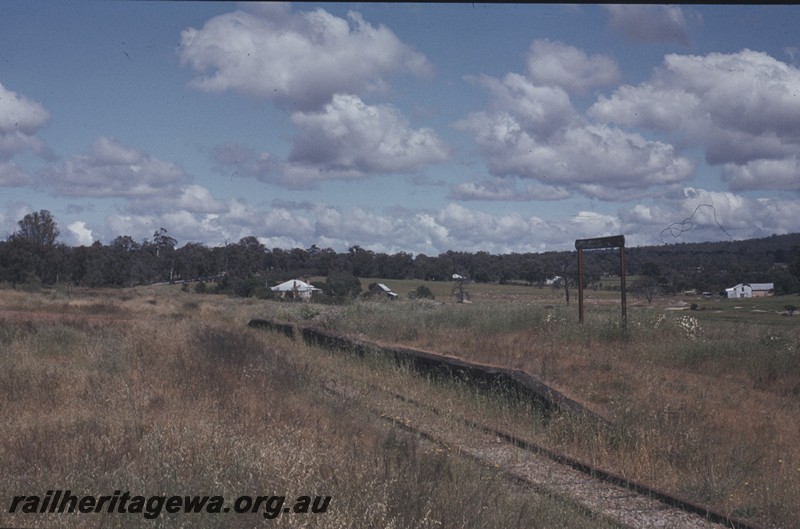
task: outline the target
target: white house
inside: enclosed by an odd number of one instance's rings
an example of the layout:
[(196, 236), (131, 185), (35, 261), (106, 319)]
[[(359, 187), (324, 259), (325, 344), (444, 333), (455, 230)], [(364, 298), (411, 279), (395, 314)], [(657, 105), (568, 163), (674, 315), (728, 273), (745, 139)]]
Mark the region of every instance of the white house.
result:
[(772, 291), (774, 290), (774, 283), (756, 283), (746, 284), (740, 283), (733, 287), (726, 289), (727, 297), (731, 299), (736, 298), (743, 298), (762, 297), (772, 295)]
[(279, 293), (282, 298), (290, 298), (306, 300), (310, 300), (314, 291), (318, 291), (322, 290), (297, 279), (290, 280), (270, 288), (274, 292)]
[(740, 298), (752, 298), (752, 288), (747, 284), (740, 283), (732, 287), (726, 289), (726, 294), (729, 299)]

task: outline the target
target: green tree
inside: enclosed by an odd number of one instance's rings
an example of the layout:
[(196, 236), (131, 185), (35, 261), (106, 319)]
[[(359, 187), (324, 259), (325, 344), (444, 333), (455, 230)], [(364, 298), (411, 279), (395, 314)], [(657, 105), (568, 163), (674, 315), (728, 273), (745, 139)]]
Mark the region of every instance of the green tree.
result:
[(323, 292), (328, 296), (337, 300), (342, 301), (349, 299), (356, 299), (361, 293), (361, 284), (358, 278), (351, 273), (345, 272), (337, 272), (329, 275), (323, 287)]
[(13, 266), (18, 268), (11, 274), (22, 283), (34, 279), (50, 285), (58, 280), (58, 272), (62, 264), (59, 260), (59, 253), (56, 249), (56, 242), (59, 232), (57, 225), (51, 213), (47, 209), (25, 215), (18, 223), (19, 228), (10, 238)]
[(175, 248), (177, 244), (177, 240), (170, 236), (165, 228), (162, 227), (153, 234), (153, 246), (155, 253), (158, 279), (172, 282), (174, 278), (175, 260)]
[(648, 304), (651, 304), (653, 299), (661, 293), (661, 287), (657, 278), (645, 275), (636, 281), (631, 285), (631, 289), (635, 294), (643, 296), (647, 300)]
[(36, 247), (51, 247), (55, 245), (56, 240), (60, 233), (56, 223), (51, 213), (47, 209), (25, 215), (18, 223), (20, 229), (13, 235), (28, 240)]
[(536, 261), (531, 261), (525, 266), (523, 274), (523, 279), (530, 285), (537, 283), (543, 282), (545, 279), (545, 275), (540, 265)]
[(34, 271), (36, 267), (37, 260), (32, 243), (26, 239), (12, 236), (4, 243), (0, 255), (0, 268), (3, 273), (3, 279), (11, 283), (14, 289), (20, 284), (32, 282), (40, 282), (40, 278), (35, 275)]

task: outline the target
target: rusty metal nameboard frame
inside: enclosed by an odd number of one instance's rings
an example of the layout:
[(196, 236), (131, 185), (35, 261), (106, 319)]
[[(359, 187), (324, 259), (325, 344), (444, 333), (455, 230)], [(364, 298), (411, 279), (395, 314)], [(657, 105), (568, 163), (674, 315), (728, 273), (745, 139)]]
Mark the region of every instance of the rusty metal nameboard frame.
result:
[(620, 248), (620, 276), (622, 321), (625, 326), (627, 323), (626, 291), (625, 268), (625, 255), (624, 251), (625, 239), (623, 235), (614, 236), (588, 239), (580, 239), (575, 241), (575, 247), (578, 252), (578, 278), (579, 300), (579, 320), (582, 325), (584, 319), (583, 296), (583, 250), (589, 250), (613, 248)]

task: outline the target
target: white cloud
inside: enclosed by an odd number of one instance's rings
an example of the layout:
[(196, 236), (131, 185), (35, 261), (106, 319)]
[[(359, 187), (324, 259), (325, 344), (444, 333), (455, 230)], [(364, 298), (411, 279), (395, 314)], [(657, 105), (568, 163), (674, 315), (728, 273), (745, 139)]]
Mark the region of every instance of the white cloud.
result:
[(548, 86), (558, 86), (569, 92), (584, 94), (594, 87), (606, 86), (618, 83), (621, 77), (621, 73), (617, 64), (613, 59), (605, 55), (595, 55), (589, 56), (580, 49), (557, 42), (552, 42), (546, 39), (537, 39), (532, 43), (528, 59), (528, 73), (531, 80), (538, 84)]
[(724, 164), (724, 176), (731, 184), (732, 189), (772, 189), (797, 190), (796, 156), (800, 140), (800, 70), (775, 59), (765, 53), (745, 50), (732, 54), (711, 53), (705, 56), (667, 55), (662, 65), (649, 80), (637, 86), (622, 86), (609, 97), (600, 97), (588, 112), (593, 117), (629, 126), (644, 127), (673, 134), (682, 141), (700, 144), (705, 150), (706, 160), (712, 164)]
[(9, 202), (11, 203), (6, 203), (2, 209), (0, 209), (0, 233), (6, 238), (19, 229), (18, 222), (26, 215), (32, 212), (33, 208), (29, 204), (18, 202)]
[(85, 221), (75, 221), (68, 225), (67, 228), (71, 236), (75, 245), (82, 246), (90, 246), (94, 241), (91, 229), (87, 228)]
[(750, 161), (743, 165), (738, 165), (733, 163), (725, 164), (723, 171), (723, 179), (730, 183), (731, 189), (736, 190), (771, 189), (793, 191), (800, 191), (800, 161), (796, 155), (781, 159), (760, 159)]
[(377, 173), (406, 173), (418, 170), (426, 165), (444, 161), (448, 156), (448, 149), (432, 130), (427, 128), (413, 129), (403, 115), (396, 108), (386, 105), (367, 105), (358, 96), (338, 94), (333, 96), (333, 100), (318, 112), (295, 112), (290, 119), (300, 129), (287, 163), (297, 171), (308, 171), (307, 180), (324, 179), (350, 179)]
[(538, 86), (522, 75), (509, 73), (501, 80), (484, 75), (477, 81), (490, 91), (492, 97), (489, 114), (475, 113), (469, 117), (466, 124), (475, 119), (482, 120), (491, 120), (495, 123), (487, 132), (489, 136), (496, 135), (503, 135), (518, 128), (543, 139), (575, 122), (579, 117), (570, 100), (569, 96), (563, 88), (550, 86)]
[(27, 151), (41, 153), (45, 151), (45, 147), (43, 141), (34, 135), (46, 124), (50, 116), (48, 112), (42, 105), (6, 88), (0, 82), (0, 162), (9, 160), (15, 155)]
[(48, 189), (65, 196), (98, 197), (121, 197), (130, 199), (159, 198), (178, 195), (181, 189), (181, 185), (189, 180), (189, 176), (177, 165), (153, 158), (136, 149), (125, 146), (112, 139), (101, 137), (90, 147), (88, 154), (74, 155), (68, 159), (43, 171), (40, 176), (42, 183)]
[(290, 236), (306, 238), (310, 236), (314, 231), (311, 222), (306, 218), (283, 208), (273, 208), (265, 215), (263, 226), (266, 234), (271, 237), (280, 236)]
[(693, 161), (679, 155), (672, 145), (647, 139), (640, 135), (599, 123), (591, 123), (576, 112), (565, 92), (561, 88), (536, 86), (529, 79), (510, 73), (502, 81), (486, 78), (481, 81), (491, 90), (492, 96), (490, 111), (473, 113), (466, 119), (456, 123), (456, 127), (473, 133), (479, 149), (487, 157), (490, 171), (495, 176), (517, 176), (536, 180), (542, 185), (560, 187), (592, 197), (608, 200), (630, 199), (648, 194), (652, 188), (679, 183), (691, 177), (695, 168)]
[(342, 181), (357, 180), (381, 174), (412, 174), (428, 165), (446, 161), (450, 155), (449, 147), (429, 128), (412, 128), (407, 119), (395, 107), (388, 105), (368, 105), (355, 95), (335, 94), (331, 102), (318, 111), (296, 112), (289, 117), (298, 130), (293, 142), (293, 147), (285, 162), (265, 152), (258, 152), (235, 143), (228, 143), (214, 147), (211, 156), (216, 170), (222, 174), (253, 177), (261, 181), (293, 189), (313, 188), (326, 181)]
[(702, 188), (686, 187), (678, 194), (654, 204), (639, 204), (628, 210), (620, 211), (621, 230), (632, 245), (672, 243), (754, 238), (796, 232), (796, 219), (800, 214), (800, 202), (789, 199), (759, 198), (753, 199), (730, 192), (710, 191)]
[(346, 20), (335, 16), (320, 8), (305, 12), (293, 12), (287, 5), (258, 6), (250, 11), (240, 10), (212, 18), (199, 30), (190, 28), (183, 31), (178, 51), (182, 64), (190, 66), (198, 75), (191, 84), (200, 89), (215, 92), (233, 90), (274, 101), (285, 108), (307, 110), (316, 109), (328, 102), (334, 93), (361, 93), (387, 90), (384, 75), (406, 70), (419, 75), (429, 75), (431, 68), (424, 56), (399, 40), (392, 31), (383, 25), (372, 26), (357, 12), (350, 12)]
[(184, 210), (191, 213), (220, 213), (225, 211), (226, 207), (225, 203), (214, 198), (208, 189), (200, 185), (190, 184), (161, 195), (151, 196), (133, 197), (125, 207), (126, 212), (159, 214), (179, 210)]
[(687, 46), (689, 45), (689, 24), (681, 7), (665, 5), (644, 5), (625, 4), (621, 5), (609, 5), (605, 6), (610, 15), (610, 26), (614, 29), (621, 32), (629, 40), (635, 42), (673, 42)]

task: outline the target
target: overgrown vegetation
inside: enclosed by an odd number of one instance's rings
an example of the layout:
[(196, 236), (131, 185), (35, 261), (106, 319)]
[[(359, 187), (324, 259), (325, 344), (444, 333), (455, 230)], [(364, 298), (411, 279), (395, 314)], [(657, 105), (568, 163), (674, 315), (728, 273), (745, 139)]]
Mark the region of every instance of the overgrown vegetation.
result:
[[(218, 494), (231, 499), (243, 494), (332, 495), (331, 505), (325, 515), (282, 515), (281, 527), (605, 527), (602, 522), (558, 501), (533, 495), (474, 462), (437, 449), (390, 427), (376, 417), (339, 401), (323, 390), (323, 382), (332, 376), (350, 377), (358, 368), (335, 361), (321, 363), (317, 352), (244, 326), (251, 313), (262, 311), (267, 302), (203, 296), (167, 288), (103, 292), (104, 303), (116, 306), (112, 319), (91, 309), (97, 300), (92, 292), (71, 292), (68, 300), (60, 291), (30, 295), (0, 290), (0, 344), (0, 399), (6, 412), (0, 430), (3, 441), (0, 453), (0, 495), (6, 501), (18, 494), (42, 494), (60, 486), (82, 494), (109, 494), (121, 489), (137, 494)], [(156, 521), (133, 515), (97, 513), (89, 514), (2, 514), (4, 525), (31, 527), (195, 527), (202, 526), (251, 527), (265, 523), (259, 515), (162, 514)], [(386, 380), (394, 380), (398, 372), (383, 368)], [(311, 306), (297, 304), (298, 314)]]
[[(485, 363), (517, 368), (539, 375), (559, 389), (612, 419), (616, 427), (602, 431), (569, 417), (561, 417), (544, 430), (526, 432), (549, 445), (623, 475), (716, 507), (720, 511), (788, 527), (799, 527), (800, 508), (795, 500), (800, 494), (800, 329), (791, 317), (778, 314), (785, 303), (777, 299), (748, 300), (748, 306), (739, 306), (740, 300), (727, 300), (710, 306), (702, 301), (696, 311), (667, 311), (664, 303), (630, 308), (628, 327), (620, 325), (618, 307), (599, 304), (605, 298), (595, 298), (583, 326), (578, 324), (575, 310), (539, 303), (479, 301), (471, 305), (407, 302), (392, 304), (360, 303), (321, 312), (310, 321), (326, 328), (388, 342), (400, 343)], [(293, 320), (293, 312), (282, 310), (275, 317)], [(517, 420), (508, 427), (524, 429)]]

